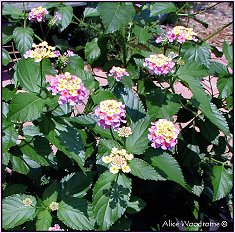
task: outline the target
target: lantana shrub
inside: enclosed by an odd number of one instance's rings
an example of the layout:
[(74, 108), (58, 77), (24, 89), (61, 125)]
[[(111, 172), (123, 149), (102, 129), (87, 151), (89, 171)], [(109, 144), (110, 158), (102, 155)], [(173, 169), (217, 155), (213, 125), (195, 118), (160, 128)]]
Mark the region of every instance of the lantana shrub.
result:
[[(2, 87), (2, 228), (7, 231), (165, 231), (208, 231), (210, 226), (201, 223), (218, 222), (216, 230), (232, 231), (232, 217), (230, 211), (232, 204), (233, 172), (232, 157), (233, 149), (231, 141), (233, 134), (233, 68), (232, 45), (224, 41), (221, 51), (207, 43), (207, 39), (199, 37), (192, 27), (180, 25), (181, 14), (190, 16), (182, 3), (164, 2), (139, 3), (125, 2), (97, 2), (85, 7), (82, 15), (77, 15), (74, 7), (60, 2), (51, 2), (26, 12), (4, 2), (2, 12), (4, 20), (8, 20), (9, 24), (3, 25), (2, 38), (2, 45), (11, 45), (22, 55), (14, 62), (6, 49), (2, 48), (2, 64), (6, 67), (15, 62), (9, 73), (12, 83)], [(175, 18), (177, 23), (164, 27), (160, 24), (162, 15), (169, 18)], [(86, 32), (86, 40), (84, 44), (80, 44), (77, 31), (82, 29)], [(224, 56), (226, 60), (226, 65), (211, 59), (212, 54), (218, 58)], [(191, 93), (191, 97), (184, 97), (183, 93), (177, 89), (177, 85)], [(217, 94), (212, 87), (211, 78), (217, 79)], [(106, 72), (105, 77), (94, 72), (97, 67)], [(181, 223), (172, 225), (168, 222)], [(226, 222), (226, 226), (219, 223)], [(210, 88), (205, 86), (206, 81)]]

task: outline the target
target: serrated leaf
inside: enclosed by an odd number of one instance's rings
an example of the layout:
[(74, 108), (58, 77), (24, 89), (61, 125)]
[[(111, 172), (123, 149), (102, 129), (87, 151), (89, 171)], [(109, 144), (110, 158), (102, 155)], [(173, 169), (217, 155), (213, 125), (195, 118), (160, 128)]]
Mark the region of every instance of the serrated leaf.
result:
[[(17, 63), (16, 68), (16, 73), (17, 79), (22, 87), (24, 89), (28, 91), (38, 93), (40, 89), (41, 82), (40, 63), (35, 63), (33, 59), (27, 59), (21, 58), (19, 62)], [(42, 84), (46, 83), (45, 82), (45, 75), (54, 74), (54, 70), (49, 60), (45, 58), (42, 62), (42, 71), (43, 77)]]
[(90, 230), (94, 228), (89, 220), (87, 210), (88, 212), (88, 206), (86, 201), (82, 199), (78, 198), (72, 198), (69, 200), (67, 200), (60, 202), (58, 211), (57, 212), (57, 216), (59, 219), (61, 221), (66, 225), (71, 228), (75, 230)]
[(104, 2), (99, 4), (97, 9), (103, 22), (106, 32), (107, 33), (112, 33), (119, 29), (123, 26), (127, 25), (132, 19), (134, 17), (135, 11), (133, 6), (126, 3), (116, 2)]
[(61, 181), (61, 199), (64, 199), (65, 196), (77, 197), (81, 198), (85, 196), (87, 192), (91, 187), (92, 183), (92, 180), (94, 173), (90, 173), (86, 175), (85, 174), (81, 172), (76, 172), (78, 173), (72, 173), (64, 177)]
[(233, 175), (231, 170), (227, 169), (226, 170), (224, 166), (214, 166), (212, 170), (213, 174), (211, 177), (214, 192), (213, 201), (221, 200), (220, 199), (226, 196), (233, 186)]
[(3, 100), (5, 100), (7, 102), (12, 99), (12, 98), (15, 94), (17, 90), (15, 88), (14, 84), (10, 84), (4, 87), (2, 87), (2, 96)]
[(208, 72), (204, 65), (199, 64), (201, 63), (193, 62), (188, 62), (181, 66), (180, 66), (176, 73), (176, 75), (180, 76), (181, 77), (199, 77), (197, 78), (206, 77), (208, 74)]
[(149, 141), (147, 136), (148, 134), (148, 128), (150, 124), (149, 118), (147, 117), (136, 122), (131, 124), (130, 126), (132, 130), (132, 135), (128, 136), (126, 140), (126, 149), (129, 153), (138, 154), (138, 155), (141, 154), (147, 149)]
[(85, 18), (89, 17), (93, 17), (100, 16), (100, 14), (97, 9), (98, 8), (94, 8), (89, 7), (85, 8), (85, 9), (83, 13), (83, 17)]
[(131, 180), (121, 173), (119, 174), (112, 174), (108, 171), (101, 175), (95, 185), (93, 192), (93, 210), (96, 217), (96, 220), (101, 230), (106, 230), (122, 216), (126, 209), (129, 201), (131, 190)]
[(15, 129), (14, 126), (15, 125), (9, 124), (6, 128), (5, 126), (2, 132), (2, 152), (6, 152), (7, 150), (13, 146), (15, 146), (18, 138), (18, 134)]
[(210, 48), (208, 44), (204, 43), (201, 45), (197, 44), (185, 43), (182, 47), (182, 57), (185, 61), (190, 62), (197, 62), (197, 63), (205, 65), (205, 67), (209, 68), (210, 66), (211, 52)]
[(184, 187), (186, 186), (182, 171), (177, 161), (170, 155), (166, 153), (162, 154), (164, 155), (157, 156), (153, 156), (151, 159), (152, 165), (160, 170), (158, 171), (163, 173), (161, 175), (166, 179), (174, 181)]
[(143, 160), (136, 158), (134, 158), (128, 162), (129, 167), (130, 165), (131, 170), (131, 174), (145, 180), (156, 180), (154, 181), (163, 180), (167, 180), (164, 178), (159, 174), (157, 172), (153, 167)]
[(11, 58), (7, 50), (6, 50), (2, 48), (2, 64), (5, 66), (7, 66), (11, 60)]
[(219, 98), (225, 98), (229, 96), (231, 93), (232, 95), (233, 89), (233, 77), (232, 75), (230, 76), (223, 76), (218, 78), (217, 83), (217, 87), (219, 91)]
[(68, 27), (68, 26), (71, 22), (73, 17), (73, 8), (70, 6), (65, 6), (63, 7), (59, 7), (58, 9), (58, 13), (61, 15), (62, 19), (63, 20), (59, 21), (59, 31), (61, 32)]
[(19, 8), (11, 4), (7, 4), (5, 3), (3, 4), (2, 15), (8, 15), (15, 19), (16, 19), (20, 18), (23, 14), (22, 10)]
[(101, 51), (98, 44), (98, 38), (94, 38), (91, 42), (87, 42), (85, 46), (85, 57), (88, 61), (89, 62), (91, 63), (99, 57), (101, 53)]
[(18, 93), (12, 98), (12, 102), (9, 110), (9, 114), (8, 116), (11, 120), (16, 121), (23, 121), (21, 122), (31, 121), (36, 119), (40, 117), (41, 114), (45, 104), (45, 101), (34, 94), (32, 93)]
[(92, 95), (92, 99), (95, 105), (96, 104), (100, 104), (101, 101), (111, 99), (115, 99), (115, 97), (110, 91), (100, 90), (99, 92)]
[(130, 200), (128, 204), (127, 211), (128, 214), (133, 214), (137, 213), (146, 206), (146, 205), (145, 201), (140, 198), (136, 196), (131, 196)]
[(67, 119), (71, 122), (74, 122), (82, 125), (86, 127), (94, 127), (97, 121), (97, 117), (94, 115), (79, 115), (79, 116), (72, 118)]
[(130, 117), (131, 121), (135, 122), (145, 117), (147, 113), (146, 112), (142, 103), (139, 98), (137, 94), (133, 92), (133, 90), (125, 88), (124, 93), (122, 93), (122, 97), (127, 110), (128, 114)]
[[(33, 196), (27, 195), (22, 195), (16, 194), (18, 195), (14, 195), (4, 198), (2, 201), (2, 220), (3, 228), (7, 230), (8, 229), (13, 228), (26, 222), (33, 219), (33, 216), (35, 212), (36, 200)], [(25, 206), (23, 202), (24, 198), (29, 198), (32, 200), (32, 204), (29, 206)]]
[(198, 103), (197, 104), (199, 108), (210, 121), (214, 124), (222, 131), (227, 135), (229, 134), (229, 129), (226, 120), (216, 107), (215, 105), (210, 102), (210, 99), (206, 94), (200, 82), (196, 79), (192, 77), (180, 76), (178, 77), (181, 79), (187, 82), (187, 83)]
[(229, 65), (232, 65), (233, 63), (233, 47), (230, 45), (225, 41), (224, 40), (223, 47), (223, 52), (225, 56), (227, 61), (228, 61)]
[(228, 74), (227, 67), (221, 63), (216, 61), (212, 61), (208, 72), (209, 72), (209, 74), (217, 77), (226, 75)]
[(36, 231), (48, 231), (49, 227), (51, 227), (52, 221), (52, 217), (50, 212), (46, 209), (39, 209), (38, 213), (37, 214), (36, 227)]
[(150, 16), (156, 16), (160, 14), (164, 14), (169, 13), (176, 12), (177, 9), (174, 3), (168, 2), (158, 2), (156, 3), (152, 6), (152, 8), (150, 14)]
[(57, 200), (58, 195), (59, 191), (59, 186), (57, 182), (58, 181), (55, 181), (52, 183), (44, 190), (42, 198), (43, 198), (43, 202), (47, 207), (49, 206), (51, 202), (56, 202)]
[(151, 37), (151, 33), (149, 32), (147, 28), (143, 28), (136, 25), (135, 24), (133, 31), (133, 32), (138, 39), (138, 42), (141, 43), (145, 44), (150, 38)]
[(76, 75), (76, 70), (79, 69), (84, 69), (84, 64), (83, 60), (80, 56), (74, 55), (76, 56), (70, 56), (68, 59), (68, 64), (66, 70), (66, 71), (72, 73), (70, 74)]
[(120, 146), (120, 145), (117, 141), (104, 139), (100, 139), (100, 145), (104, 146), (106, 149), (106, 151), (107, 149), (110, 153), (113, 147), (114, 149), (114, 147), (120, 149), (121, 149)]
[(13, 171), (26, 175), (28, 174), (30, 170), (28, 165), (22, 158), (17, 156), (13, 156), (11, 160), (12, 166)]
[(13, 35), (7, 35), (3, 33), (2, 34), (2, 45), (5, 45), (6, 44), (13, 39)]
[(30, 50), (32, 47), (33, 41), (33, 37), (34, 33), (32, 29), (28, 27), (25, 28), (21, 27), (16, 27), (13, 33), (14, 39), (15, 42), (18, 50), (22, 55), (26, 53), (26, 51)]

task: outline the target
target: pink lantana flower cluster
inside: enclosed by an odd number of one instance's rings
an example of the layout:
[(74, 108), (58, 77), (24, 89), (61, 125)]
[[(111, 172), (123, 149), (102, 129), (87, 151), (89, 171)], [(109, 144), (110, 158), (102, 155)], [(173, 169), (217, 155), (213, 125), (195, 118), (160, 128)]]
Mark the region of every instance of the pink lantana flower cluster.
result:
[(62, 19), (62, 15), (57, 12), (56, 12), (49, 22), (50, 23), (48, 23), (50, 27), (53, 27), (54, 25), (58, 26), (58, 21), (61, 21)]
[(54, 226), (53, 227), (49, 227), (48, 231), (64, 231), (64, 229), (61, 229), (59, 225), (60, 224), (54, 224)]
[(115, 130), (117, 130), (120, 126), (122, 121), (124, 123), (127, 121), (125, 120), (126, 116), (125, 105), (122, 104), (122, 103), (115, 100), (103, 100), (105, 101), (101, 101), (99, 106), (96, 108), (95, 113), (98, 118), (98, 125), (103, 127), (105, 129), (111, 128), (111, 127)]
[(49, 88), (47, 89), (52, 91), (52, 95), (57, 95), (58, 93), (60, 94), (58, 102), (61, 105), (68, 103), (72, 106), (79, 105), (83, 104), (83, 100), (87, 97), (87, 92), (82, 81), (79, 77), (71, 75), (69, 72), (65, 72), (65, 74), (60, 74), (55, 77), (51, 79)]
[(167, 32), (167, 33), (160, 36), (156, 38), (155, 42), (158, 43), (164, 42), (164, 41), (168, 42), (172, 42), (176, 41), (180, 43), (181, 44), (185, 42), (186, 40), (190, 40), (197, 41), (196, 35), (197, 35), (193, 30), (192, 28), (187, 28), (183, 26), (177, 26)]
[(118, 81), (121, 81), (122, 77), (125, 76), (129, 76), (129, 74), (126, 70), (125, 68), (117, 67), (113, 66), (111, 70), (109, 72), (108, 76), (111, 76), (115, 78), (117, 82)]
[(40, 6), (36, 8), (34, 8), (32, 9), (29, 14), (28, 17), (29, 20), (32, 21), (42, 22), (44, 19), (46, 14), (48, 14), (48, 13), (47, 9), (41, 6)]
[(148, 139), (152, 142), (151, 145), (154, 148), (161, 148), (164, 150), (170, 149), (175, 146), (178, 142), (177, 138), (179, 133), (179, 130), (175, 127), (173, 123), (165, 119), (161, 119), (157, 121), (152, 123), (152, 125), (149, 129)]
[(150, 57), (145, 59), (145, 62), (142, 64), (149, 69), (150, 74), (162, 75), (166, 75), (169, 73), (173, 73), (173, 69), (175, 65), (175, 64), (170, 57), (168, 57), (162, 54), (150, 55)]

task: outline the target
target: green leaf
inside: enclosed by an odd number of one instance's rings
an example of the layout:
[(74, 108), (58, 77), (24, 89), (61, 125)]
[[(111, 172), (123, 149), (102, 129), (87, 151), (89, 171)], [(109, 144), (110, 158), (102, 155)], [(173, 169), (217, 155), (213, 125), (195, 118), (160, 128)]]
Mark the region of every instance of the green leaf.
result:
[(141, 43), (145, 44), (151, 37), (151, 33), (148, 30), (148, 29), (140, 27), (136, 25), (135, 25), (133, 29), (133, 32), (138, 39), (138, 42)]
[(80, 56), (74, 55), (76, 56), (70, 56), (68, 59), (68, 64), (66, 70), (67, 72), (71, 72), (70, 73), (75, 75), (76, 73), (76, 71), (74, 70), (80, 69), (84, 69), (84, 64), (83, 60)]
[(2, 48), (2, 64), (5, 66), (7, 66), (11, 60), (11, 58), (7, 50), (6, 50)]
[[(4, 198), (2, 201), (2, 220), (3, 228), (7, 230), (8, 229), (13, 228), (33, 219), (35, 211), (36, 201), (36, 200), (33, 196), (27, 195), (22, 195), (16, 194), (18, 195), (14, 195)], [(29, 206), (25, 206), (23, 202), (24, 198), (29, 198), (32, 200), (32, 204)]]
[(74, 122), (82, 125), (86, 127), (92, 127), (92, 129), (95, 125), (97, 121), (97, 119), (95, 115), (79, 115), (79, 116), (67, 119), (71, 122)]
[(12, 184), (14, 185), (7, 186), (7, 187), (4, 191), (3, 193), (4, 197), (10, 196), (14, 194), (24, 194), (27, 189), (27, 185), (21, 184)]
[(153, 167), (143, 160), (136, 158), (134, 158), (128, 162), (129, 167), (130, 165), (131, 170), (131, 174), (145, 180), (156, 180), (154, 181), (163, 180), (167, 180), (164, 178), (159, 174), (156, 171)]
[(126, 149), (129, 153), (138, 154), (138, 155), (141, 154), (147, 149), (149, 141), (147, 136), (148, 134), (148, 129), (150, 122), (148, 117), (146, 117), (134, 123), (132, 123), (130, 127), (131, 127), (133, 134), (126, 138)]
[(197, 104), (199, 108), (210, 121), (214, 124), (222, 131), (227, 135), (229, 134), (229, 129), (226, 120), (216, 107), (216, 106), (211, 103), (210, 100), (210, 99), (206, 94), (200, 82), (196, 79), (192, 77), (180, 76), (178, 77), (181, 79), (187, 82), (187, 83), (198, 103)]
[(220, 62), (212, 61), (210, 66), (209, 73), (209, 74), (217, 77), (224, 76), (228, 74), (227, 67), (221, 63)]
[(101, 101), (111, 99), (115, 99), (115, 97), (110, 91), (100, 90), (100, 91), (92, 95), (92, 99), (95, 105), (96, 103), (96, 105), (100, 104)]
[(112, 148), (117, 147), (115, 148), (121, 149), (120, 146), (120, 145), (117, 141), (104, 139), (100, 139), (100, 145), (104, 146), (106, 149), (107, 152), (107, 148), (110, 153), (112, 149)]
[(39, 127), (38, 127), (34, 125), (26, 125), (28, 126), (24, 126), (22, 130), (23, 130), (24, 135), (31, 136), (31, 137), (39, 135), (42, 135), (42, 133), (40, 133)]
[(39, 210), (37, 214), (36, 227), (36, 231), (48, 231), (49, 227), (51, 227), (52, 222), (52, 218), (51, 213), (46, 209), (42, 209), (43, 208), (39, 209)]
[[(53, 130), (49, 132), (47, 136), (47, 139), (61, 151), (70, 158), (71, 158), (76, 161), (79, 166), (83, 171), (84, 169), (84, 154), (85, 152), (81, 150), (77, 151), (78, 148), (81, 148), (82, 144), (81, 140), (77, 142), (76, 139), (77, 135), (76, 137), (73, 131), (70, 135), (70, 130), (67, 133), (62, 131), (63, 132), (61, 136), (61, 131), (56, 130)], [(74, 131), (72, 128), (71, 130)]]
[[(157, 168), (159, 169), (159, 173), (166, 179), (174, 181), (184, 187), (186, 186), (182, 171), (177, 161), (170, 155), (166, 153), (162, 154), (164, 155), (157, 156), (153, 156), (151, 159), (152, 165)], [(161, 172), (163, 173), (160, 173)]]
[(230, 45), (225, 41), (224, 40), (223, 47), (223, 52), (225, 55), (226, 59), (231, 67), (233, 64), (233, 47)]
[(130, 118), (132, 122), (135, 122), (145, 117), (147, 113), (146, 112), (142, 103), (138, 96), (133, 90), (125, 88), (123, 94), (122, 92), (122, 97), (126, 107), (126, 109)]
[(49, 206), (51, 202), (56, 202), (57, 200), (59, 190), (59, 186), (57, 182), (58, 181), (55, 181), (49, 185), (44, 191), (42, 196), (43, 200), (43, 203), (47, 206)]
[(5, 45), (6, 44), (13, 39), (13, 35), (7, 35), (3, 33), (2, 34), (2, 45)]
[(9, 111), (9, 115), (8, 117), (13, 121), (23, 121), (21, 122), (31, 121), (36, 119), (40, 117), (41, 114), (45, 104), (45, 101), (34, 94), (32, 93), (18, 93), (13, 97), (11, 105)]
[(85, 57), (88, 61), (89, 62), (91, 63), (99, 57), (101, 53), (101, 51), (98, 45), (98, 38), (94, 38), (91, 42), (87, 42), (85, 46)]
[(131, 190), (131, 180), (121, 173), (119, 174), (112, 174), (108, 171), (101, 175), (95, 185), (93, 192), (93, 210), (96, 217), (96, 220), (101, 230), (106, 230), (122, 216), (126, 209), (129, 201)]
[(85, 9), (83, 13), (83, 16), (84, 18), (89, 17), (93, 17), (100, 16), (100, 14), (97, 9), (98, 8), (92, 8), (89, 7), (85, 8)]
[(130, 219), (131, 218), (129, 218), (125, 216), (122, 217), (110, 227), (109, 231), (119, 232), (130, 231), (131, 223), (132, 223)]
[(22, 148), (20, 148), (23, 154), (25, 155), (30, 159), (34, 161), (40, 165), (43, 166), (48, 166), (50, 165), (48, 160), (49, 159), (45, 158), (45, 155), (41, 155), (38, 153), (36, 151), (33, 146), (29, 145), (31, 144), (27, 144), (23, 146), (20, 147)]
[[(41, 81), (40, 67), (40, 63), (36, 63), (33, 59), (27, 59), (21, 58), (16, 67), (16, 73), (17, 79), (22, 87), (26, 90), (32, 92), (38, 93), (40, 89)], [(42, 64), (43, 84), (45, 83), (45, 77), (46, 73), (47, 75), (52, 74), (50, 75), (56, 74), (53, 72), (55, 72), (49, 60), (50, 59), (43, 59)]]
[(230, 76), (223, 76), (218, 78), (217, 83), (217, 87), (219, 91), (219, 98), (225, 98), (229, 96), (229, 95), (233, 93), (233, 77), (232, 75)]
[(93, 90), (97, 82), (94, 78), (94, 76), (90, 73), (80, 69), (78, 69), (76, 74), (80, 79), (81, 77), (82, 82), (83, 82), (85, 87), (90, 90)]
[(97, 9), (103, 22), (106, 32), (107, 33), (112, 33), (116, 31), (122, 27), (126, 25), (133, 19), (135, 12), (134, 7), (130, 4), (118, 2), (102, 2), (101, 4), (100, 2)]
[(57, 216), (59, 219), (61, 221), (66, 225), (71, 228), (75, 230), (91, 230), (94, 228), (93, 227), (90, 220), (89, 220), (87, 211), (88, 207), (87, 203), (85, 200), (78, 198), (72, 198), (69, 200), (67, 200), (60, 202), (58, 211), (57, 212)]
[(153, 121), (157, 118), (164, 119), (162, 118), (168, 119), (175, 115), (179, 110), (181, 106), (180, 101), (179, 95), (173, 94), (170, 93), (166, 91), (162, 91), (162, 89), (160, 93), (157, 89), (156, 91), (152, 92), (146, 94), (146, 103), (148, 111), (150, 118), (151, 121)]
[(198, 62), (196, 63), (205, 65), (205, 67), (209, 68), (210, 66), (211, 52), (210, 47), (208, 44), (204, 43), (201, 45), (197, 44), (185, 43), (182, 47), (182, 59), (188, 62)]
[(68, 26), (71, 22), (73, 17), (73, 8), (70, 6), (66, 6), (64, 7), (59, 7), (58, 13), (62, 16), (62, 20), (59, 23), (59, 30), (61, 33), (64, 29), (68, 27)]
[(233, 185), (233, 177), (232, 170), (228, 169), (224, 169), (226, 168), (223, 166), (214, 166), (212, 170), (213, 174), (213, 176), (211, 176), (212, 183), (214, 192), (213, 201), (215, 201), (219, 200), (227, 195), (230, 190), (232, 189)]
[(13, 156), (11, 160), (11, 161), (13, 168), (12, 167), (13, 171), (17, 172), (21, 174), (27, 175), (28, 174), (30, 170), (28, 165), (22, 158), (17, 156)]
[(176, 75), (177, 75), (183, 78), (184, 77), (206, 77), (208, 75), (208, 71), (207, 70), (204, 66), (199, 63), (195, 62), (188, 62), (183, 65), (177, 70)]
[(25, 54), (26, 52), (32, 48), (33, 41), (33, 37), (34, 33), (32, 29), (28, 27), (25, 28), (21, 27), (16, 27), (14, 31), (13, 32), (14, 40), (16, 44), (18, 50), (21, 54)]
[(2, 88), (2, 96), (3, 100), (5, 100), (7, 102), (12, 99), (13, 96), (15, 95), (16, 91), (14, 84), (10, 84)]
[(126, 212), (129, 214), (133, 214), (137, 213), (146, 206), (146, 204), (141, 198), (134, 196), (133, 195), (130, 199)]
[(18, 138), (18, 134), (15, 129), (14, 126), (15, 125), (10, 124), (6, 127), (5, 128), (3, 124), (3, 126), (4, 130), (3, 128), (2, 135), (2, 151), (3, 153), (7, 151), (7, 150), (13, 146), (15, 146)]
[(160, 14), (165, 14), (169, 13), (176, 12), (177, 9), (174, 3), (168, 2), (158, 2), (156, 3), (152, 6), (152, 8), (150, 14), (150, 16), (156, 16)]
[(16, 19), (20, 18), (23, 14), (22, 10), (21, 9), (17, 7), (12, 4), (7, 4), (5, 3), (3, 4), (2, 15), (8, 15), (15, 19)]
[(61, 181), (61, 197), (63, 200), (65, 196), (77, 197), (81, 198), (85, 196), (88, 190), (91, 188), (93, 176), (95, 174), (91, 173), (87, 174), (87, 175), (81, 172), (75, 172), (77, 173), (72, 173), (64, 177)]

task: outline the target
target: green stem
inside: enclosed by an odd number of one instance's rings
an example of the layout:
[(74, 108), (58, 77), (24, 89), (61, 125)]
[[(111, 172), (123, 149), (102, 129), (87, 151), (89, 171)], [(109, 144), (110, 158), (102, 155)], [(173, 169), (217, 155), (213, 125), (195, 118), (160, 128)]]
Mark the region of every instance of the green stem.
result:
[(232, 165), (226, 164), (226, 162), (222, 162), (217, 160), (213, 158), (210, 158), (211, 160), (222, 165), (223, 166), (227, 166), (232, 168)]
[(210, 39), (221, 32), (222, 31), (226, 28), (233, 24), (233, 22), (231, 22), (229, 23), (216, 31), (207, 37), (203, 40), (204, 42)]
[(40, 72), (41, 80), (40, 85), (40, 89), (39, 96), (41, 94), (42, 88), (43, 79), (42, 66), (42, 61), (44, 60), (41, 60), (40, 63)]
[(40, 21), (40, 27), (44, 40), (45, 42), (46, 40), (46, 38), (42, 27), (42, 23)]
[(127, 61), (127, 51), (126, 46), (125, 31), (125, 27), (123, 27), (121, 31), (123, 44), (123, 62), (125, 67), (126, 67)]
[(47, 32), (45, 37), (47, 38), (48, 35), (51, 29), (51, 28), (50, 26)]
[(110, 132), (113, 140), (115, 140), (112, 130), (111, 126), (110, 128)]
[(38, 35), (34, 34), (34, 35), (40, 42), (44, 42), (43, 41)]

